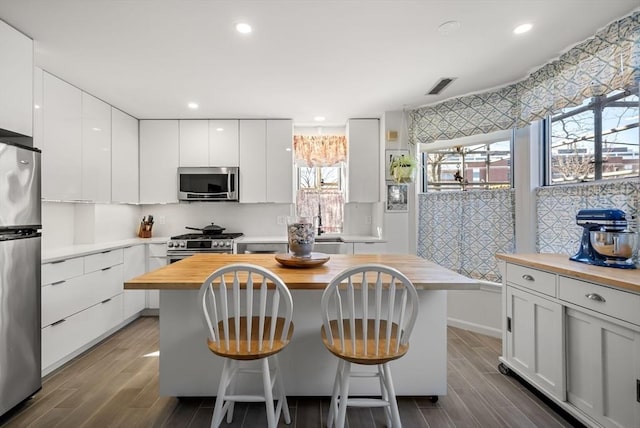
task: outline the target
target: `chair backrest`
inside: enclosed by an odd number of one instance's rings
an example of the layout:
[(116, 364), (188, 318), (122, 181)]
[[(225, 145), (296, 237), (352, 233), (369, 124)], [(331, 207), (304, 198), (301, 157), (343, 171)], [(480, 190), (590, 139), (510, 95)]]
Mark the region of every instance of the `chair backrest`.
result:
[[(346, 355), (375, 358), (406, 351), (409, 339), (415, 323), (419, 305), (417, 292), (411, 281), (398, 270), (381, 264), (367, 264), (347, 268), (336, 276), (327, 286), (322, 296), (321, 305), (324, 332), (330, 345)], [(364, 340), (358, 340), (359, 333)]]
[(250, 264), (230, 264), (213, 272), (201, 286), (198, 301), (201, 306), (204, 323), (209, 335), (209, 340), (222, 350), (228, 352), (240, 352), (240, 341), (232, 339), (242, 337), (249, 338), (246, 344), (248, 352), (261, 352), (272, 348), (275, 341), (286, 342), (292, 321), (293, 303), (291, 293), (281, 278), (265, 268)]

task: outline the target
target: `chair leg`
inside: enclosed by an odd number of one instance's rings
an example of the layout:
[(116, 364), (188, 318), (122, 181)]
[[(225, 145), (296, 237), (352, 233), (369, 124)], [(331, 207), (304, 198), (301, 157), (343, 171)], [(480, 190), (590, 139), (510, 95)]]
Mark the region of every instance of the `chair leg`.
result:
[(343, 366), (341, 372), (340, 398), (338, 410), (338, 415), (336, 423), (336, 428), (344, 428), (346, 419), (346, 412), (348, 405), (349, 386), (351, 366), (351, 362), (347, 361), (343, 361)]
[(390, 406), (391, 410), (392, 422), (392, 426), (396, 428), (401, 428), (402, 425), (400, 419), (395, 392), (391, 375), (389, 363), (384, 363), (383, 367), (385, 382), (386, 389), (388, 393), (388, 399)]
[(223, 408), (227, 387), (230, 379), (230, 375), (233, 369), (231, 366), (232, 362), (227, 359), (225, 359), (217, 393), (211, 425), (211, 428), (218, 428), (224, 417)]
[(270, 428), (276, 428), (275, 411), (274, 407), (272, 386), (269, 365), (268, 358), (263, 358), (262, 361), (263, 389), (264, 388), (265, 403), (268, 426)]
[(336, 370), (336, 373), (333, 386), (332, 396), (331, 398), (327, 420), (327, 428), (332, 428), (335, 422), (335, 419), (337, 415), (337, 407), (339, 391), (339, 387), (341, 382), (341, 376), (342, 368), (344, 361), (340, 359), (338, 362), (338, 366)]
[[(287, 398), (282, 377), (282, 373), (280, 368), (278, 356), (274, 355), (271, 357), (275, 367), (276, 382), (279, 393), (278, 392), (279, 400), (278, 398), (279, 403), (278, 404), (281, 408), (284, 414), (284, 420), (286, 424), (290, 424), (291, 420)], [(279, 417), (280, 412), (276, 412), (276, 417), (280, 418)]]
[[(389, 402), (389, 396), (388, 391), (386, 387), (386, 383), (384, 371), (382, 365), (378, 365), (377, 367), (381, 393), (381, 398), (385, 401)], [(391, 415), (391, 411), (390, 406), (384, 408), (385, 415), (387, 427), (392, 427)]]
[[(235, 404), (235, 401), (230, 401), (228, 407), (226, 414), (227, 416), (225, 421), (229, 424), (232, 423)], [(236, 393), (237, 383), (237, 376), (232, 376), (232, 379), (230, 379), (230, 386), (229, 395), (233, 395)], [(232, 360), (231, 359), (232, 373), (237, 373), (239, 366), (239, 362)]]

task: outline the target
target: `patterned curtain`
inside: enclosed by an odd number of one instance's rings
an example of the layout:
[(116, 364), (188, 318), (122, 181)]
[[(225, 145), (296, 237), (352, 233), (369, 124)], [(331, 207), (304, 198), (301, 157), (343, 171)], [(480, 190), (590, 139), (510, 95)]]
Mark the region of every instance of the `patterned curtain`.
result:
[(341, 232), (340, 225), (342, 225), (344, 214), (344, 196), (342, 192), (338, 190), (326, 190), (318, 191), (311, 189), (299, 189), (297, 194), (296, 209), (298, 216), (315, 218), (320, 214), (322, 218), (323, 230), (326, 233), (337, 233)]
[(332, 166), (342, 162), (346, 162), (347, 156), (347, 142), (345, 136), (314, 136), (294, 135), (294, 146), (296, 161), (304, 161), (308, 167), (321, 166)]
[(495, 258), (495, 253), (512, 253), (515, 248), (515, 192), (511, 189), (465, 192), (438, 192), (419, 194), (419, 206), (418, 255), (471, 278), (501, 283), (501, 276)]
[(593, 37), (572, 48), (558, 59), (543, 66), (520, 82), (492, 91), (458, 98), (410, 111), (409, 140), (413, 143), (417, 142), (428, 143), (441, 139), (451, 139), (518, 127), (543, 118), (553, 112), (566, 107), (579, 105), (586, 98), (611, 92), (617, 89), (627, 89), (636, 90), (640, 79), (640, 12), (635, 12), (600, 31)]

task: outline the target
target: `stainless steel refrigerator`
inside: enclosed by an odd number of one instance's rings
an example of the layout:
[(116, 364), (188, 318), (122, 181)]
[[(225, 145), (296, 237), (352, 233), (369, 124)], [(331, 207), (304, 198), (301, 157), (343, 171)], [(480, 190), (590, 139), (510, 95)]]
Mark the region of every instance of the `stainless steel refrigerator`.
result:
[(40, 150), (5, 140), (0, 134), (0, 416), (31, 396), (41, 388), (41, 225)]

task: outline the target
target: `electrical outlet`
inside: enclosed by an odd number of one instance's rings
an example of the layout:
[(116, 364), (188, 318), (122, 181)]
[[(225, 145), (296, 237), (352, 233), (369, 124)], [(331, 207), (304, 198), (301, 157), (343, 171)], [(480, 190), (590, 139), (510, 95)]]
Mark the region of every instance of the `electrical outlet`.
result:
[(159, 216), (158, 219), (158, 224), (163, 225), (164, 225), (166, 221), (165, 216)]
[(371, 224), (372, 222), (372, 216), (365, 216), (365, 224)]

